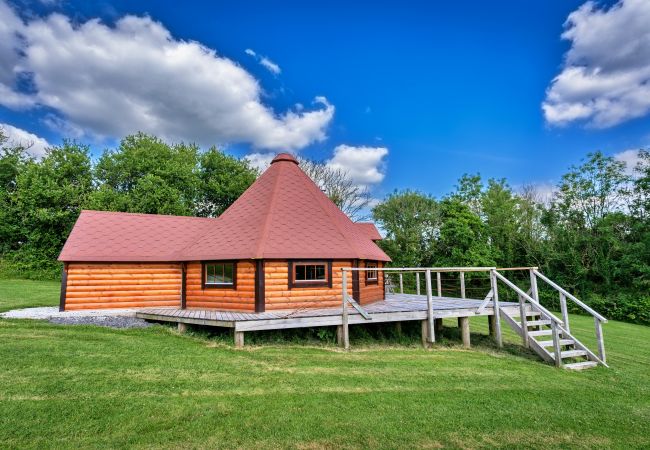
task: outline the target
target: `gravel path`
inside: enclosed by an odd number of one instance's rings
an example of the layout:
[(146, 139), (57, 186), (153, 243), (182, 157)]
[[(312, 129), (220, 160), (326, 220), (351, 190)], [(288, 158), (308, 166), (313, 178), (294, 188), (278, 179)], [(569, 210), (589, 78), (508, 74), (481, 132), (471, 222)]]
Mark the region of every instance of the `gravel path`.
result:
[(60, 312), (57, 307), (39, 307), (37, 308), (29, 308), (10, 311), (0, 314), (0, 317), (7, 318), (34, 319), (47, 320), (53, 323), (65, 325), (93, 325), (117, 328), (141, 328), (153, 325), (143, 320), (135, 317), (135, 309), (92, 310), (70, 311)]

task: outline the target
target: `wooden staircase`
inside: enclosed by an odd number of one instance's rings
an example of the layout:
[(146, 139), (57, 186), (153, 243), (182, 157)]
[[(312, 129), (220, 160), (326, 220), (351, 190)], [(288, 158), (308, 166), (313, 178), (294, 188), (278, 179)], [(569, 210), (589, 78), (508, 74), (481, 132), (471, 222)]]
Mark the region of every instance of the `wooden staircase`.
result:
[[(531, 268), (531, 287), (529, 291), (525, 292), (498, 272), (493, 270), (493, 291), (497, 292), (497, 280), (502, 282), (518, 293), (520, 307), (518, 313), (509, 313), (497, 307), (499, 318), (504, 320), (522, 339), (523, 345), (537, 353), (542, 359), (559, 367), (572, 370), (583, 370), (602, 365), (606, 367), (604, 344), (601, 325), (606, 319), (595, 311), (539, 272), (535, 268)], [(596, 337), (598, 342), (598, 356), (571, 334), (566, 302), (568, 298), (594, 317)], [(560, 303), (562, 318), (557, 317), (540, 304), (538, 300), (537, 282), (538, 278), (545, 282), (560, 293)], [(495, 297), (498, 305), (498, 292)]]

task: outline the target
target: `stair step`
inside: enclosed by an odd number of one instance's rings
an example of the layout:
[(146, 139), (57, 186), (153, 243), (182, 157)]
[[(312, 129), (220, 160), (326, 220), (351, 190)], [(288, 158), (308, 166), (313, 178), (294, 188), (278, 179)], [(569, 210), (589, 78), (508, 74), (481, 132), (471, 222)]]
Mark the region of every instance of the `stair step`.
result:
[(532, 331), (528, 331), (528, 335), (531, 336), (548, 336), (552, 334), (552, 330), (548, 329), (544, 330)]
[(594, 361), (583, 361), (585, 362), (581, 362), (568, 364), (563, 365), (564, 368), (572, 370), (582, 370), (587, 369), (598, 366), (598, 363)]
[[(553, 340), (549, 340), (545, 341), (537, 341), (538, 344), (543, 347), (551, 347), (555, 344), (553, 344)], [(559, 341), (559, 345), (571, 345), (575, 343), (575, 341), (571, 339), (560, 339)]]
[[(564, 358), (569, 358), (582, 356), (586, 356), (588, 352), (581, 350), (570, 350), (566, 351), (562, 351), (561, 353), (561, 357)], [(553, 352), (552, 351), (551, 355), (554, 359), (555, 357), (555, 353)]]
[[(531, 327), (532, 326), (537, 326), (550, 325), (552, 321), (548, 320), (533, 320), (531, 321), (527, 321), (527, 326)], [(521, 322), (514, 322), (520, 327), (522, 327)]]

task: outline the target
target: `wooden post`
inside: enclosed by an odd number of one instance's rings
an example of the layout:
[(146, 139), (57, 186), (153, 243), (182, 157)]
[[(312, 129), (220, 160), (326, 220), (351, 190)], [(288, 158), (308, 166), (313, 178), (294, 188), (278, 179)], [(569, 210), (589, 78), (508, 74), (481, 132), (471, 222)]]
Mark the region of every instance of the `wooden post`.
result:
[(236, 348), (243, 348), (244, 346), (244, 332), (242, 331), (234, 331), (234, 344)]
[(349, 327), (348, 322), (347, 299), (347, 271), (343, 270), (342, 277), (342, 322), (343, 348), (347, 351), (349, 348)]
[(491, 272), (491, 280), (493, 296), (494, 323), (495, 329), (497, 347), (502, 348), (503, 346), (500, 318), (500, 309), (499, 304), (497, 283), (496, 270), (493, 269)]
[(440, 272), (436, 272), (437, 290), (437, 295), (438, 297), (442, 297), (441, 275), (441, 273)]
[(431, 272), (428, 268), (425, 273), (425, 280), (427, 300), (428, 311), (427, 328), (427, 334), (428, 342), (433, 343), (435, 342), (434, 321), (433, 314), (432, 286), (431, 279)]
[(560, 292), (560, 306), (565, 330), (569, 332), (570, 332), (570, 328), (569, 321), (567, 306), (566, 297), (564, 293)]
[(494, 315), (489, 315), (488, 317), (488, 321), (489, 335), (493, 338), (497, 337), (496, 336), (495, 317)]
[(460, 272), (461, 294), (461, 298), (465, 299), (466, 297), (465, 277), (465, 272)]
[(177, 323), (178, 331), (181, 335), (187, 331), (187, 324), (185, 323), (179, 322)]
[(344, 347), (343, 332), (343, 326), (341, 325), (337, 325), (336, 333), (337, 345), (340, 347)]
[(418, 272), (416, 272), (416, 294), (419, 295), (420, 295), (420, 273)]
[(400, 295), (401, 294), (403, 294), (403, 275), (400, 271), (399, 276)]
[(537, 283), (537, 278), (534, 272), (534, 269), (529, 269), (530, 274), (531, 290), (531, 296), (538, 304), (539, 302), (539, 297)]
[(529, 347), (528, 332), (528, 328), (526, 310), (526, 305), (523, 297), (519, 294), (520, 319), (522, 331), (522, 335), (523, 345), (527, 348)]
[(432, 346), (429, 339), (428, 330), (428, 320), (423, 320), (421, 322), (422, 344), (425, 349), (430, 348)]
[(186, 298), (187, 284), (186, 280), (187, 276), (187, 263), (182, 261), (181, 266), (181, 309), (186, 309)]
[(554, 352), (555, 366), (557, 367), (561, 367), (562, 363), (561, 349), (560, 340), (559, 334), (556, 322), (552, 319), (551, 323), (553, 343)]
[(66, 296), (67, 288), (68, 267), (68, 263), (64, 263), (62, 270), (62, 275), (60, 291), (60, 297), (59, 310), (60, 312), (65, 311)]
[(399, 322), (395, 322), (395, 331), (397, 336), (400, 337), (402, 336), (402, 322), (398, 321)]
[(598, 346), (598, 350), (600, 359), (606, 364), (606, 356), (604, 344), (604, 340), (602, 330), (602, 324), (600, 320), (596, 317), (594, 317), (596, 335)]
[(469, 317), (460, 317), (459, 320), (463, 345), (463, 347), (468, 348), (470, 348), (470, 332)]

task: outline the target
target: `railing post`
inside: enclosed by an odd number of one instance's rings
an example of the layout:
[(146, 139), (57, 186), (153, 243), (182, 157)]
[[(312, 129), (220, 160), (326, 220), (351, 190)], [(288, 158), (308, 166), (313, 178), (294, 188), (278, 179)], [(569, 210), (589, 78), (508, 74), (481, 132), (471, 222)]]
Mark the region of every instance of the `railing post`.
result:
[(537, 283), (537, 278), (533, 268), (529, 269), (530, 274), (531, 290), (531, 296), (538, 304), (539, 302), (539, 297)]
[(558, 329), (555, 320), (551, 320), (552, 335), (554, 352), (555, 366), (560, 368), (562, 365), (562, 360), (560, 340)]
[(343, 342), (342, 343), (345, 350), (349, 350), (349, 326), (348, 322), (347, 299), (347, 272), (343, 269), (342, 276), (342, 338)]
[(433, 310), (432, 291), (431, 272), (428, 268), (425, 273), (425, 280), (427, 300), (428, 313), (427, 328), (427, 339), (429, 343), (435, 343), (435, 334), (434, 325)]
[(400, 271), (399, 276), (400, 295), (401, 294), (403, 294), (403, 275)]
[(441, 273), (440, 272), (436, 272), (437, 290), (437, 295), (438, 297), (442, 297), (441, 275)]
[(416, 294), (419, 295), (420, 295), (420, 273), (418, 272), (416, 272)]
[(606, 355), (605, 351), (603, 335), (602, 330), (602, 324), (600, 320), (596, 317), (594, 317), (595, 325), (596, 337), (597, 339), (599, 356), (603, 363), (606, 363)]
[(560, 292), (560, 305), (563, 321), (564, 328), (565, 328), (567, 332), (570, 332), (569, 318), (568, 315), (566, 297), (564, 293)]
[(460, 284), (461, 294), (461, 298), (465, 299), (466, 298), (465, 279), (465, 272), (460, 272), (460, 280), (461, 286)]
[(523, 345), (527, 348), (529, 347), (528, 332), (528, 328), (526, 310), (526, 304), (524, 298), (520, 295), (518, 295), (519, 300), (520, 312), (520, 316), (522, 331), (522, 335)]
[(494, 321), (496, 336), (496, 342), (498, 347), (501, 348), (503, 345), (501, 328), (500, 313), (497, 284), (496, 270), (492, 268), (491, 273), (491, 281), (493, 296), (493, 303)]

